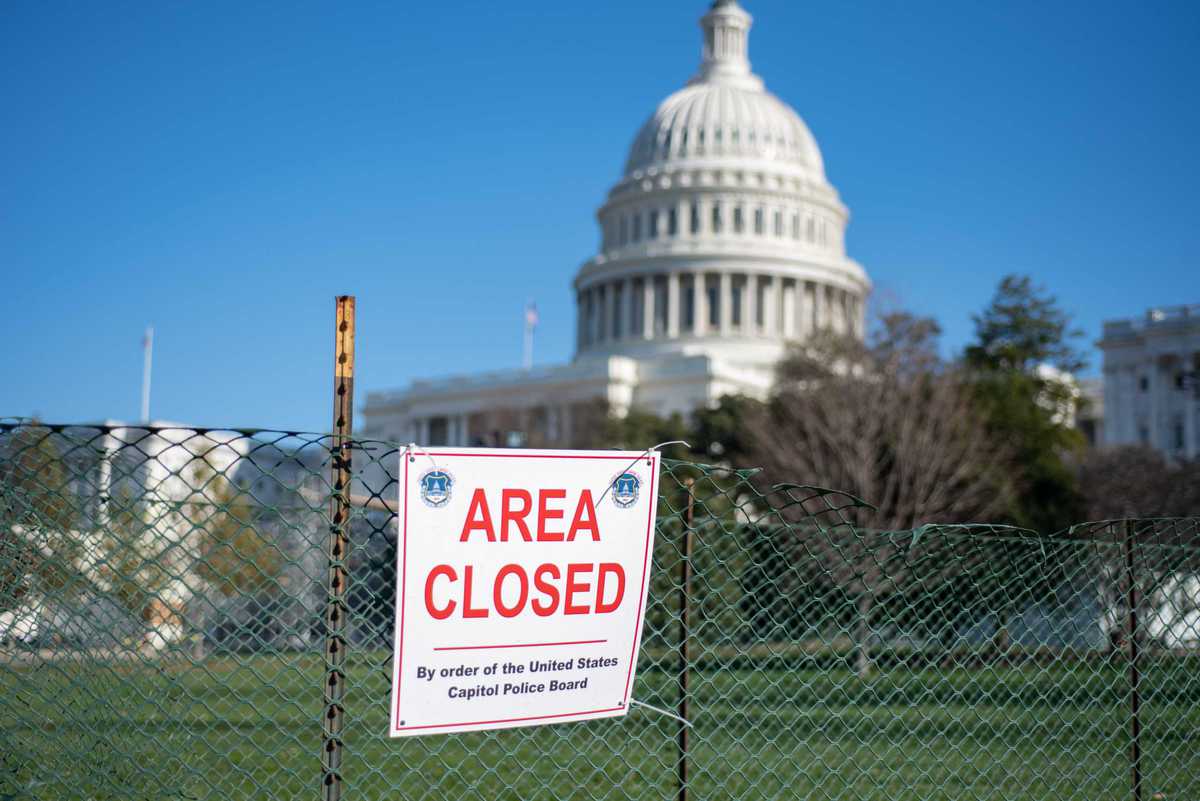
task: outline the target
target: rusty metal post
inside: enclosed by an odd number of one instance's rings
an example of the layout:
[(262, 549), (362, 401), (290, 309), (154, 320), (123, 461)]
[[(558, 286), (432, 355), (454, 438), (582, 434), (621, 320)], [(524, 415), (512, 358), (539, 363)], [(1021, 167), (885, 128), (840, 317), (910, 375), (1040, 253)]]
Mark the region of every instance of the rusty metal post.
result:
[(354, 296), (337, 296), (336, 304), (333, 416), (333, 428), (330, 448), (333, 493), (331, 498), (326, 617), (325, 671), (323, 733), (324, 741), (322, 760), (322, 789), (324, 801), (338, 801), (341, 797), (343, 778), (342, 774), (346, 640), (345, 631), (348, 608), (345, 600), (349, 575), (347, 564), (349, 544), (353, 397), (354, 371), (355, 301)]
[(680, 619), (679, 644), (679, 695), (678, 716), (682, 719), (678, 728), (678, 801), (687, 801), (689, 774), (689, 739), (688, 724), (682, 721), (689, 721), (690, 625), (690, 603), (692, 576), (694, 513), (694, 479), (688, 478), (685, 482), (688, 495), (686, 511), (679, 594)]
[(1124, 523), (1125, 555), (1127, 579), (1128, 631), (1128, 649), (1130, 696), (1131, 774), (1132, 792), (1133, 801), (1141, 801), (1142, 796), (1140, 693), (1140, 645), (1138, 637), (1138, 598), (1135, 567), (1134, 540), (1134, 528), (1132, 520), (1126, 519)]

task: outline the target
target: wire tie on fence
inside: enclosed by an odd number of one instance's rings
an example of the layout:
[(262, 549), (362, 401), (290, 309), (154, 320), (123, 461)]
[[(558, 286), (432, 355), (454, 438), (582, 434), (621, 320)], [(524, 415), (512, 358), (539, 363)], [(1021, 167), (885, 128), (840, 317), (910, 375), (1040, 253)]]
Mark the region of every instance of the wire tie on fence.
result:
[[(688, 442), (681, 440), (673, 440), (659, 443), (648, 448), (631, 461), (620, 473), (624, 473), (633, 467), (643, 458), (650, 454), (651, 452), (670, 445), (681, 444), (690, 449), (691, 447)], [(603, 501), (609, 491), (615, 483), (617, 477), (613, 477), (596, 503), (597, 507)]]
[(630, 704), (646, 708), (653, 711), (682, 723), (689, 728), (693, 726), (691, 722), (684, 718), (667, 710), (661, 708), (632, 698), (630, 698)]
[(928, 524), (919, 527), (913, 530), (911, 541), (910, 543), (909, 550), (915, 549), (919, 542), (921, 537), (924, 532), (926, 527)]
[(440, 470), (440, 467), (429, 452), (421, 448), (414, 442), (410, 442), (405, 449), (406, 456), (410, 456), (411, 452), (419, 452), (427, 457), (435, 470)]

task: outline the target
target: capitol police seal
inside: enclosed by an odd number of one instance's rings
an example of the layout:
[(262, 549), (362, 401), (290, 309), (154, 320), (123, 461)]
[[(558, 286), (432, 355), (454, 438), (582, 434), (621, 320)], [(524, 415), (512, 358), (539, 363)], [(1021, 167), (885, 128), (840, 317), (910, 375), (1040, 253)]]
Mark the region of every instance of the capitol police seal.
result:
[(418, 480), (421, 499), (427, 507), (436, 508), (444, 507), (450, 500), (454, 481), (452, 474), (441, 468), (434, 468), (422, 474)]
[(631, 471), (626, 471), (615, 477), (612, 483), (612, 496), (614, 504), (619, 508), (625, 509), (633, 507), (639, 499), (641, 482), (640, 476), (636, 473)]

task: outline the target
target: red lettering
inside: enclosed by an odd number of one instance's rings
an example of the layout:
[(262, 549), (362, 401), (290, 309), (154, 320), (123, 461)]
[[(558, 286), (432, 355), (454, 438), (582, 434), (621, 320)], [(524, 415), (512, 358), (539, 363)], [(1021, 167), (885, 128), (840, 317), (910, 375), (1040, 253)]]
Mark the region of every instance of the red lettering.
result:
[(435, 607), (433, 599), (433, 585), (436, 578), (441, 575), (445, 576), (452, 582), (457, 580), (456, 570), (447, 565), (438, 565), (430, 571), (425, 584), (425, 605), (430, 616), (438, 620), (445, 620), (453, 614), (457, 603), (452, 600), (448, 601), (446, 606), (440, 609)]
[(580, 497), (567, 537), (567, 541), (574, 541), (577, 531), (591, 531), (593, 541), (599, 541), (600, 537), (597, 524), (595, 508), (590, 490), (584, 489)]
[[(595, 612), (599, 614), (613, 612), (620, 606), (625, 589), (625, 573), (620, 563), (601, 563), (599, 566), (596, 591)], [(604, 603), (604, 595), (606, 583), (605, 577), (610, 574), (615, 575), (617, 587), (613, 600), (609, 603)]]
[(544, 489), (539, 492), (537, 542), (563, 542), (563, 532), (550, 532), (546, 530), (546, 522), (550, 520), (563, 519), (565, 510), (560, 509), (550, 509), (546, 503), (551, 499), (565, 499), (566, 491), (562, 489)]
[(544, 580), (544, 576), (548, 574), (556, 581), (560, 578), (561, 574), (556, 564), (546, 563), (539, 566), (534, 573), (534, 582), (536, 589), (542, 593), (550, 599), (548, 603), (544, 603), (535, 598), (531, 604), (532, 608), (536, 615), (544, 617), (552, 615), (558, 608), (560, 597), (557, 586)]
[[(522, 539), (527, 542), (533, 541), (531, 535), (524, 518), (530, 513), (532, 506), (532, 498), (528, 491), (520, 489), (503, 489), (502, 494), (502, 508), (500, 528), (500, 541), (508, 542), (508, 531), (510, 522), (516, 525), (520, 532)], [(521, 506), (519, 510), (513, 509), (510, 502), (515, 499), (521, 501)]]
[(496, 538), (485, 493), (482, 488), (477, 488), (473, 493), (464, 525), (460, 537), (460, 542), (467, 542), (471, 532), (477, 530), (485, 532), (488, 542), (495, 542)]
[(463, 618), (486, 618), (489, 611), (485, 608), (471, 608), (473, 577), (473, 566), (466, 566), (464, 570), (464, 581), (463, 614)]
[(576, 574), (588, 574), (592, 572), (594, 565), (590, 564), (573, 563), (568, 565), (565, 590), (564, 615), (579, 615), (588, 613), (589, 609), (586, 605), (577, 606), (572, 603), (575, 593), (586, 592), (592, 587), (589, 583), (580, 583), (575, 580)]
[[(499, 570), (494, 582), (493, 593), (493, 605), (502, 617), (511, 618), (520, 613), (525, 605), (529, 590), (528, 579), (524, 570), (519, 564), (507, 564)], [(509, 575), (516, 575), (519, 579), (520, 593), (516, 604), (510, 607), (504, 604), (502, 591), (504, 579)]]

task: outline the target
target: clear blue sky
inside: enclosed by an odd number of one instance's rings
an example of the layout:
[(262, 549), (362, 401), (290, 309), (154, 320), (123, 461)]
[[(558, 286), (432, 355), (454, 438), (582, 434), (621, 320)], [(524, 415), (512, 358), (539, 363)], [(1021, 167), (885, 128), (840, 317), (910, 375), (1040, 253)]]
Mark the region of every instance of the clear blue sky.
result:
[[(414, 377), (519, 365), (523, 303), (531, 296), (539, 303), (538, 362), (566, 361), (574, 338), (570, 278), (597, 243), (593, 212), (616, 177), (637, 126), (698, 64), (700, 0), (655, 3), (526, 1), (502, 3), (7, 3), (0, 12), (0, 270), (0, 330), (6, 355), (0, 412), (64, 421), (138, 416), (142, 327), (156, 326), (153, 415), (198, 424), (328, 429), (333, 295), (345, 291), (359, 296), (359, 391), (401, 386)], [(1006, 271), (1029, 272), (1053, 291), (1094, 341), (1103, 319), (1144, 313), (1147, 306), (1200, 301), (1200, 4), (1192, 2), (812, 3), (793, 0), (746, 0), (756, 18), (750, 57), (769, 88), (796, 107), (818, 138), (831, 179), (853, 212), (847, 244), (884, 295), (943, 322), (948, 350), (959, 349), (971, 334), (970, 318)]]

